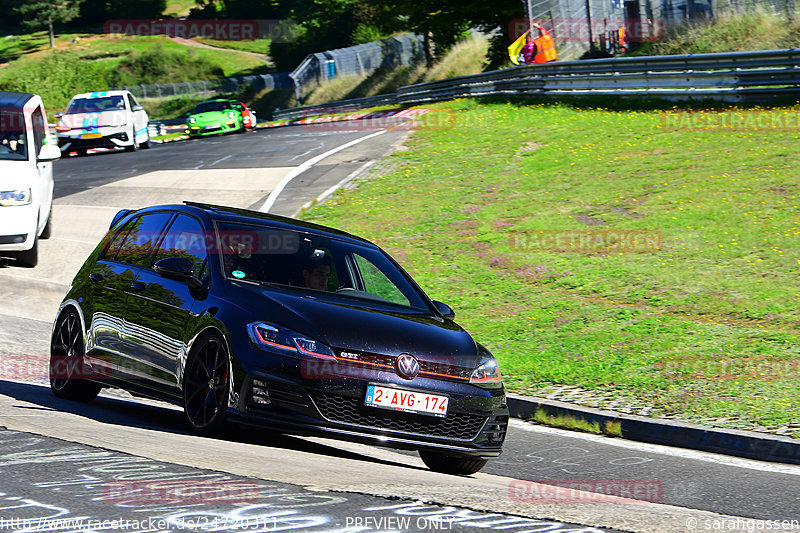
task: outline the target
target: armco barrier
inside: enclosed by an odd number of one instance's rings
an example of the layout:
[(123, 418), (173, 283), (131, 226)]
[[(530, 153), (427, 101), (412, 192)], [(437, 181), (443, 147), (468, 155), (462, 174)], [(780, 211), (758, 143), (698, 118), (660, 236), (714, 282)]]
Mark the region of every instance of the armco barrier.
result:
[[(649, 97), (671, 100), (713, 100), (734, 103), (763, 103), (779, 98), (800, 98), (800, 48), (766, 51), (616, 58), (529, 65), (401, 87), (396, 93), (384, 96), (387, 102), (409, 105), (463, 98), (499, 95), (520, 96), (531, 95), (572, 96), (603, 95)], [(309, 112), (330, 112), (331, 108), (351, 109), (359, 104), (368, 107), (366, 98), (295, 108), (275, 113), (277, 119), (309, 116)]]

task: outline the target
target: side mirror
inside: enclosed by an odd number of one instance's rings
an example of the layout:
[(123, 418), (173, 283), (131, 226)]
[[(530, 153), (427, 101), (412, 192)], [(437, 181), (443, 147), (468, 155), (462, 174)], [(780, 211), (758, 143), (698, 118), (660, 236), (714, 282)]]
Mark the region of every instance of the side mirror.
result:
[(61, 112), (56, 112), (54, 116), (55, 116), (56, 119), (59, 119), (63, 117), (63, 113)]
[(201, 286), (201, 282), (194, 277), (193, 272), (193, 267), (192, 263), (188, 258), (182, 257), (170, 257), (159, 260), (153, 267), (156, 273), (165, 278), (186, 282), (192, 289)]
[(135, 111), (140, 111), (144, 110), (143, 106), (139, 105), (135, 105), (132, 107), (132, 111), (137, 112)]
[(61, 151), (56, 144), (47, 144), (43, 145), (37, 157), (38, 161), (42, 162), (53, 161), (61, 157)]
[(445, 318), (453, 320), (455, 317), (455, 313), (453, 309), (445, 303), (438, 301), (433, 300), (432, 304), (433, 303), (437, 311)]

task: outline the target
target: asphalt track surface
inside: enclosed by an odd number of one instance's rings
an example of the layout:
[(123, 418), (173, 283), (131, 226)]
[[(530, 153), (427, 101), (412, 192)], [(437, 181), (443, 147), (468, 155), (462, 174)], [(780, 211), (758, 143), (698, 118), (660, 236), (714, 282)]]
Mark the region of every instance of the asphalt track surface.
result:
[[(14, 376), (7, 365), (0, 369), (0, 427), (0, 455), (29, 442), (36, 457), (78, 447), (83, 450), (67, 456), (96, 453), (98, 445), (109, 452), (197, 470), (191, 477), (222, 471), (235, 479), (277, 485), (259, 492), (266, 500), (236, 502), (222, 511), (205, 502), (194, 507), (230, 518), (236, 509), (273, 502), (274, 494), (297, 493), (298, 502), (319, 495), (318, 506), (284, 506), (286, 520), (306, 517), (308, 509), (327, 518), (309, 530), (385, 531), (434, 531), (437, 523), (371, 522), (355, 530), (357, 517), (435, 516), (430, 509), (410, 507), (417, 500), (433, 502), (457, 512), (477, 511), (502, 514), (500, 523), (485, 527), (467, 519), (438, 524), (443, 530), (567, 531), (597, 526), (635, 531), (743, 530), (759, 527), (757, 522), (726, 522), (714, 514), (763, 520), (800, 520), (800, 468), (572, 433), (514, 421), (502, 457), (490, 462), (481, 474), (464, 479), (426, 472), (416, 455), (320, 439), (303, 439), (235, 429), (224, 439), (203, 439), (186, 434), (179, 413), (174, 407), (111, 391), (89, 406), (57, 402), (50, 394), (43, 375)], [(35, 269), (22, 269), (9, 262), (0, 265), (0, 283), (5, 297), (0, 301), (0, 353), (13, 363), (16, 357), (43, 356), (48, 352), (49, 326), (72, 275), (102, 235), (116, 209), (192, 200), (259, 209), (282, 179), (309, 159), (376, 132), (355, 124), (293, 127), (155, 146), (135, 153), (105, 153), (57, 161), (54, 238), (40, 242), (41, 264)], [(121, 520), (120, 502), (85, 498), (52, 484), (79, 476), (79, 461), (57, 461), (42, 470), (42, 461), (7, 465), (0, 456), (0, 492), (10, 502), (22, 497), (69, 510), (65, 515)], [(404, 138), (406, 131), (389, 131), (334, 154), (293, 178), (270, 211), (291, 216), (306, 202), (391, 152)], [(527, 481), (614, 490), (621, 486), (642, 503), (604, 498), (588, 493), (563, 501), (553, 501)], [(407, 506), (370, 512), (364, 509), (383, 506), (391, 495)], [(167, 512), (148, 501), (138, 512), (160, 517)], [(545, 520), (549, 525), (507, 521), (514, 517)], [(119, 479), (102, 478), (95, 483), (114, 483)], [(3, 527), (3, 503), (0, 499), (0, 531)], [(265, 531), (281, 530), (272, 522)], [(269, 466), (253, 467), (262, 458)]]

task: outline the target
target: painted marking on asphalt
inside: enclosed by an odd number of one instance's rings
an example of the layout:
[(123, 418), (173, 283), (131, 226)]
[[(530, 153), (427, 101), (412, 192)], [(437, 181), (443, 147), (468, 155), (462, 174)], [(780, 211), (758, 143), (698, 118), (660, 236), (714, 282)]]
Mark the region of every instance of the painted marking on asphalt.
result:
[(258, 211), (268, 213), (275, 203), (280, 194), (290, 181), (310, 168), (318, 162), (338, 152), (357, 144), (387, 132), (387, 130), (382, 130), (351, 141), (329, 151), (314, 157), (306, 161), (296, 168), (282, 180), (269, 195), (262, 207)]
[(376, 163), (376, 160), (370, 160), (347, 176), (339, 182), (322, 193), (315, 198), (305, 203), (294, 213), (293, 218), (295, 218), (301, 213), (316, 203), (316, 204), (320, 204), (339, 189), (345, 186), (349, 182), (363, 172)]
[(708, 462), (728, 466), (775, 473), (793, 475), (800, 475), (800, 466), (766, 462), (729, 456), (707, 452), (677, 448), (654, 444), (644, 443), (602, 436), (576, 432), (544, 426), (535, 425), (521, 420), (511, 419), (510, 425), (528, 432), (548, 434), (598, 443), (611, 446), (615, 446), (638, 451)]

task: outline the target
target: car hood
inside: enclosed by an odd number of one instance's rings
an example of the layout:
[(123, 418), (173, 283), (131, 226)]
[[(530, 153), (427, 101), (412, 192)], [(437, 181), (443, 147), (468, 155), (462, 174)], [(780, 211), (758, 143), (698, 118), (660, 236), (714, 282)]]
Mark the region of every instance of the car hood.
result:
[(190, 118), (194, 118), (198, 122), (217, 122), (221, 120), (228, 120), (228, 111), (212, 111), (208, 112), (191, 115)]
[(0, 160), (0, 190), (13, 190), (31, 188), (35, 182), (36, 174), (35, 168), (30, 160)]
[(246, 301), (253, 312), (267, 321), (284, 326), (320, 341), (334, 348), (347, 351), (359, 351), (390, 355), (408, 352), (422, 359), (449, 357), (459, 366), (473, 367), (479, 358), (476, 343), (466, 331), (453, 322), (431, 314), (390, 305), (368, 302), (330, 293), (312, 293), (294, 289), (272, 288), (248, 286), (234, 282), (230, 284), (232, 295), (238, 303)]
[(67, 114), (63, 115), (59, 121), (58, 125), (73, 128), (84, 128), (114, 126), (125, 125), (128, 121), (128, 113), (124, 110), (110, 110), (97, 113), (85, 113)]

